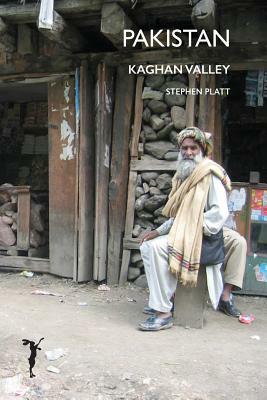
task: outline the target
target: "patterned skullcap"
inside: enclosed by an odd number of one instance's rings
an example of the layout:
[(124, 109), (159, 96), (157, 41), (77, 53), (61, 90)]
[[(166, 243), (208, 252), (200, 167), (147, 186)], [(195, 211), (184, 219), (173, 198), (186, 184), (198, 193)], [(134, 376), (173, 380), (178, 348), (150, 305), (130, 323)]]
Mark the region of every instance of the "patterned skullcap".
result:
[(179, 149), (181, 146), (183, 141), (187, 138), (191, 138), (195, 140), (203, 149), (204, 151), (204, 155), (209, 156), (212, 152), (212, 145), (211, 134), (207, 132), (203, 132), (203, 131), (196, 127), (187, 127), (181, 131), (177, 134), (177, 138)]

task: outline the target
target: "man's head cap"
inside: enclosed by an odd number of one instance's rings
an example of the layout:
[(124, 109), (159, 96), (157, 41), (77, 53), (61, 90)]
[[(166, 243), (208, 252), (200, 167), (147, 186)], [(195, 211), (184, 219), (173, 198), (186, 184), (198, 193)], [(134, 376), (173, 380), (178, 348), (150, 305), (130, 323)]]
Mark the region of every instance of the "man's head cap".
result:
[(204, 154), (205, 156), (209, 156), (212, 152), (213, 145), (212, 147), (212, 145), (211, 134), (207, 132), (203, 132), (203, 131), (196, 127), (187, 127), (178, 133), (177, 138), (179, 149), (181, 146), (183, 141), (187, 138), (191, 138), (197, 142), (202, 148), (204, 150)]

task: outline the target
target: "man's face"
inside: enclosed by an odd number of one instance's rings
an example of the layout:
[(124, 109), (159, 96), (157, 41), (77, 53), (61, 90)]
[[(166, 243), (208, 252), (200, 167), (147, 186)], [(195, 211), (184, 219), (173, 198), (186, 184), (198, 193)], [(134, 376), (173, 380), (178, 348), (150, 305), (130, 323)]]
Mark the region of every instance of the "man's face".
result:
[(191, 138), (186, 138), (182, 143), (180, 150), (181, 154), (183, 159), (195, 159), (195, 157), (201, 153), (202, 153), (202, 149), (201, 149), (200, 145)]
[(183, 181), (193, 172), (196, 167), (203, 159), (203, 152), (201, 146), (197, 143), (191, 138), (186, 138), (182, 143), (178, 157), (177, 170), (177, 177)]

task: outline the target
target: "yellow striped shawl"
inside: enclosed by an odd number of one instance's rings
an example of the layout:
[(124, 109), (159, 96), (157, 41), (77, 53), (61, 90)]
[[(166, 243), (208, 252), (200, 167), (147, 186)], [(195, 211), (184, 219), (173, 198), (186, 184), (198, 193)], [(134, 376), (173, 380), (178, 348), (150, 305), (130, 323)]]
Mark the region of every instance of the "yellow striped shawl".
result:
[(226, 190), (230, 191), (231, 187), (230, 179), (223, 168), (215, 162), (206, 158), (199, 164), (198, 164), (190, 176), (183, 182), (177, 179), (177, 174), (173, 175), (172, 188), (168, 201), (163, 210), (163, 215), (170, 217), (174, 217), (174, 222), (168, 236), (169, 266), (170, 271), (176, 275), (180, 283), (186, 286), (196, 286), (199, 267), (202, 243), (204, 210), (206, 203), (211, 180), (211, 173), (219, 178), (225, 186)]

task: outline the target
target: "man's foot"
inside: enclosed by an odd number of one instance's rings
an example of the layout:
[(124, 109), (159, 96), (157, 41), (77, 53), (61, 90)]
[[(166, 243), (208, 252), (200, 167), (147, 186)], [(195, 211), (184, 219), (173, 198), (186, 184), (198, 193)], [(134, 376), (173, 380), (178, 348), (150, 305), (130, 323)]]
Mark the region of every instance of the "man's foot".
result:
[[(143, 313), (146, 314), (150, 315), (154, 315), (158, 312), (156, 310), (148, 306), (145, 306), (143, 310)], [(174, 307), (174, 298), (173, 296), (171, 300), (172, 302), (172, 307), (170, 313), (171, 311), (172, 315), (173, 317)]]
[(139, 329), (143, 331), (157, 331), (167, 329), (172, 327), (173, 325), (173, 317), (171, 316), (169, 316), (165, 318), (161, 318), (156, 315), (152, 315), (154, 316), (151, 316), (145, 321), (139, 324)]
[(145, 306), (143, 310), (143, 313), (146, 314), (150, 315), (154, 315), (156, 314), (156, 310), (153, 310), (155, 309), (148, 307), (150, 306)]
[(241, 315), (241, 311), (234, 307), (233, 303), (231, 300), (227, 301), (225, 301), (221, 299), (218, 306), (218, 309), (224, 313), (229, 316), (235, 317), (239, 317)]

